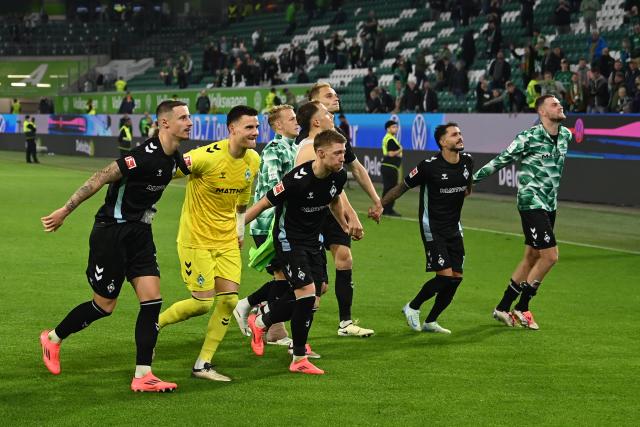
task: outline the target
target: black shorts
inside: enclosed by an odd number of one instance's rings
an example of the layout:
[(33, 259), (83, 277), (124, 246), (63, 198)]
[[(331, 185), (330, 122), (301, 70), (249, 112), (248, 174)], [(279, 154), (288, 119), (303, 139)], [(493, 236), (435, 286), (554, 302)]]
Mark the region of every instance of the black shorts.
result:
[(137, 277), (146, 276), (160, 276), (156, 258), (156, 251), (150, 225), (139, 223), (129, 223), (111, 224), (95, 223), (89, 241), (90, 249), (86, 274), (90, 285), (97, 294), (106, 298), (113, 299), (117, 298), (125, 278), (130, 282)]
[(325, 220), (324, 224), (321, 231), (322, 236), (323, 240), (323, 244), (326, 250), (330, 250), (330, 246), (334, 244), (351, 247), (351, 239), (349, 235), (345, 233), (332, 214), (329, 214)]
[(522, 227), (525, 238), (525, 244), (535, 249), (545, 249), (555, 247), (557, 244), (553, 230), (556, 216), (556, 211), (548, 211), (541, 209), (535, 209), (533, 210), (519, 211), (521, 217)]
[(435, 272), (451, 268), (453, 272), (463, 273), (463, 268), (465, 253), (462, 235), (458, 233), (450, 235), (439, 235), (436, 233), (432, 233), (434, 240), (430, 241), (424, 241), (424, 245), (426, 257), (426, 272)]
[(326, 264), (326, 256), (324, 251), (320, 247), (316, 249), (299, 248), (284, 252), (279, 252), (279, 256), (284, 264), (283, 272), (293, 289), (299, 289), (314, 282), (316, 290), (316, 295), (320, 296), (322, 284), (327, 281)]
[[(276, 252), (276, 254), (271, 261), (265, 268), (269, 274), (273, 275), (275, 271), (281, 271), (283, 268), (283, 263), (279, 257)], [(267, 235), (252, 235), (256, 247), (260, 247), (267, 239)]]

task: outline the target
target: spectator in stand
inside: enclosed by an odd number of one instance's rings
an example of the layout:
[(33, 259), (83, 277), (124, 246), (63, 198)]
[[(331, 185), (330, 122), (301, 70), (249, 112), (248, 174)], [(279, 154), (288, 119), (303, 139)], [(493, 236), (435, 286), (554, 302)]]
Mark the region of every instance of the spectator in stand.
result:
[(555, 75), (561, 68), (562, 59), (564, 58), (564, 54), (559, 46), (555, 46), (548, 54), (548, 55), (543, 66), (543, 71), (548, 71)]
[(403, 94), (404, 90), (404, 86), (402, 82), (399, 78), (394, 78), (394, 79), (390, 88), (390, 94), (394, 100), (394, 102), (392, 110), (396, 110), (396, 103), (399, 110), (399, 104)]
[[(587, 40), (588, 55), (590, 63), (593, 64), (597, 62), (600, 58), (604, 49), (607, 48), (607, 43), (604, 38), (601, 37), (598, 30), (594, 30), (591, 34), (591, 37)], [(591, 1), (589, 0), (582, 0), (585, 1)]]
[[(640, 23), (639, 6), (638, 4), (631, 6), (627, 11), (623, 19), (623, 24), (632, 26), (636, 24), (636, 23)], [(640, 3), (640, 2), (636, 2), (636, 3)]]
[(560, 63), (560, 70), (555, 73), (553, 77), (554, 79), (562, 84), (565, 89), (568, 89), (571, 83), (572, 77), (574, 73), (570, 71), (570, 66), (569, 61), (565, 58), (563, 58)]
[(451, 92), (453, 93), (457, 100), (464, 100), (466, 95), (469, 90), (469, 81), (463, 60), (459, 60), (456, 64), (456, 69), (451, 78)]
[(346, 138), (349, 143), (351, 143), (350, 126), (344, 114), (340, 114), (338, 118), (340, 123), (338, 127), (339, 132)]
[(297, 103), (296, 96), (287, 88), (283, 88), (283, 92), (285, 99), (285, 104), (289, 105), (294, 107), (294, 110), (297, 109)]
[(500, 5), (500, 0), (491, 0), (490, 4), (487, 11), (487, 17), (488, 21), (493, 21), (497, 27), (501, 26), (503, 11)]
[(635, 82), (638, 77), (640, 77), (640, 71), (637, 62), (631, 59), (627, 60), (628, 68), (625, 75), (625, 85), (627, 89), (628, 96), (634, 97), (636, 92)]
[(213, 58), (215, 45), (211, 40), (205, 48), (203, 52), (202, 61), (202, 68), (203, 74), (214, 73), (216, 67), (213, 64)]
[(585, 88), (587, 88), (589, 84), (589, 79), (590, 69), (585, 58), (581, 57), (579, 60), (578, 65), (576, 69), (576, 73), (578, 74), (578, 79), (580, 84)]
[(361, 48), (357, 41), (355, 37), (352, 39), (352, 43), (348, 50), (349, 61), (352, 69), (359, 68), (360, 66)]
[(591, 69), (591, 76), (589, 84), (589, 93), (590, 97), (587, 112), (590, 113), (605, 113), (607, 109), (610, 100), (607, 83), (606, 79), (602, 76), (598, 67), (594, 65)]
[(601, 73), (605, 79), (609, 79), (610, 75), (614, 70), (615, 65), (615, 61), (610, 55), (608, 48), (604, 48), (600, 57), (597, 63), (599, 67)]
[(534, 71), (530, 80), (527, 86), (526, 92), (527, 100), (527, 104), (530, 111), (535, 111), (535, 100), (541, 96), (541, 87), (539, 79), (540, 79), (540, 72)]
[(217, 79), (216, 86), (219, 87), (232, 87), (233, 83), (233, 77), (229, 69), (230, 68), (224, 67), (220, 72)]
[(378, 79), (376, 75), (374, 74), (373, 69), (369, 66), (367, 74), (363, 79), (364, 93), (365, 97), (365, 101), (369, 98), (369, 94), (373, 88), (377, 87), (378, 85)]
[(567, 100), (569, 107), (569, 111), (577, 113), (585, 113), (587, 106), (586, 87), (580, 83), (580, 79), (578, 73), (573, 73), (571, 77), (571, 81), (568, 87)]
[(132, 96), (130, 92), (126, 92), (126, 96), (122, 99), (118, 112), (118, 114), (132, 114), (134, 113), (135, 105), (135, 101)]
[(505, 59), (503, 51), (498, 51), (495, 59), (491, 63), (488, 70), (488, 74), (491, 79), (490, 86), (491, 89), (496, 88), (500, 89), (504, 89), (506, 81), (510, 80), (511, 76), (511, 66)]
[(127, 83), (124, 79), (124, 78), (120, 76), (115, 82), (114, 85), (116, 91), (119, 92), (125, 92), (125, 91), (127, 87)]
[(522, 25), (526, 29), (526, 33), (529, 37), (533, 35), (534, 11), (535, 0), (520, 0), (521, 6), (521, 13), (520, 13)]
[(317, 40), (318, 48), (318, 49), (319, 64), (324, 64), (326, 61), (326, 49), (324, 41), (324, 38), (320, 35)]
[(147, 111), (144, 111), (144, 116), (140, 119), (139, 124), (139, 130), (142, 137), (145, 138), (148, 134), (153, 122), (152, 118), (151, 117)]
[(627, 94), (626, 88), (624, 86), (620, 86), (614, 93), (610, 102), (609, 111), (613, 113), (617, 113), (621, 114), (626, 113), (630, 113), (632, 108), (632, 100)]
[(287, 24), (287, 28), (284, 33), (284, 35), (288, 36), (292, 35), (295, 30), (297, 25), (296, 20), (296, 4), (294, 0), (290, 0), (285, 12), (285, 20)]
[(599, 0), (581, 0), (580, 9), (580, 13), (582, 14), (585, 25), (586, 34), (593, 31), (597, 32), (596, 16), (598, 11), (600, 10), (601, 5)]
[(191, 77), (193, 69), (193, 61), (189, 53), (185, 53), (183, 57), (184, 57), (184, 68), (185, 76), (188, 86), (188, 83), (191, 79)]
[(293, 59), (293, 68), (295, 69), (299, 68), (303, 68), (307, 66), (307, 62), (306, 53), (304, 49), (299, 44), (295, 44), (292, 51)]
[(211, 105), (210, 100), (207, 94), (206, 90), (202, 90), (199, 95), (199, 96), (196, 101), (196, 109), (199, 115), (200, 114), (208, 114), (210, 110)]
[(558, 36), (559, 34), (567, 34), (570, 32), (571, 14), (571, 8), (566, 0), (559, 0), (558, 5), (554, 12), (554, 19)]
[[(608, 84), (608, 90), (612, 97), (617, 95), (618, 89), (621, 87), (625, 87), (625, 79), (624, 74), (621, 70), (616, 72), (612, 73), (613, 80)], [(610, 104), (611, 106), (611, 101)]]
[(558, 82), (553, 79), (553, 74), (549, 71), (545, 71), (544, 76), (544, 80), (540, 83), (542, 96), (547, 95), (551, 95), (555, 96), (559, 100), (563, 100), (565, 96), (566, 91), (562, 84)]
[(505, 86), (506, 86), (505, 97), (505, 108), (506, 112), (513, 113), (518, 113), (522, 112), (526, 110), (526, 97), (522, 91), (512, 82), (508, 81)]
[(346, 13), (342, 7), (339, 7), (336, 12), (331, 22), (334, 25), (339, 25), (345, 23), (347, 19), (347, 17)]
[(171, 59), (167, 59), (164, 66), (161, 70), (159, 74), (162, 81), (164, 82), (165, 86), (170, 86), (172, 82), (173, 70), (172, 62)]
[(375, 15), (375, 11), (370, 9), (367, 19), (363, 25), (363, 32), (367, 38), (368, 36), (373, 40), (378, 31), (378, 21)]
[(416, 77), (416, 85), (420, 88), (422, 85), (422, 81), (426, 80), (426, 72), (428, 65), (426, 59), (426, 55), (429, 53), (428, 48), (425, 47), (418, 51), (416, 55), (414, 70), (414, 73)]
[(423, 84), (421, 106), (421, 112), (429, 113), (438, 112), (438, 99), (437, 92), (431, 88), (431, 84), (429, 80), (424, 80)]
[(633, 26), (633, 30), (629, 36), (630, 44), (631, 58), (637, 61), (640, 60), (640, 23), (638, 23)]
[(462, 50), (461, 57), (464, 61), (466, 71), (470, 70), (475, 60), (476, 54), (476, 50), (473, 30), (469, 29), (465, 33), (462, 39), (461, 46)]
[(310, 79), (304, 68), (301, 68), (298, 73), (297, 80), (295, 81), (299, 84), (309, 83), (310, 81)]
[(504, 105), (505, 97), (500, 89), (495, 88), (491, 90), (491, 95), (489, 101), (485, 102), (483, 106), (483, 112), (490, 113), (504, 113)]
[(279, 59), (280, 71), (283, 73), (287, 73), (293, 71), (291, 67), (291, 55), (290, 55), (288, 47), (285, 47), (279, 57)]
[(487, 28), (483, 34), (486, 38), (487, 44), (486, 58), (495, 58), (502, 45), (502, 38), (501, 29), (495, 25), (496, 24), (490, 21)]
[(436, 84), (435, 89), (438, 91), (448, 89), (451, 87), (451, 78), (455, 71), (454, 67), (446, 56), (436, 63), (434, 69), (436, 72)]
[(393, 111), (393, 110), (395, 106), (395, 102), (393, 98), (387, 90), (383, 87), (379, 87), (379, 96), (383, 110), (383, 112), (387, 113)]
[(609, 76), (608, 81), (608, 85), (611, 93), (613, 93), (612, 89), (614, 85), (614, 81), (616, 76), (616, 73), (622, 73), (623, 78), (622, 83), (622, 85), (625, 85), (625, 74), (624, 67), (622, 61), (618, 59), (619, 60), (615, 60), (613, 65), (613, 69)]
[(414, 76), (409, 76), (403, 95), (400, 101), (400, 111), (413, 113), (419, 111), (420, 107), (421, 93), (416, 84), (416, 80)]
[(39, 104), (39, 113), (42, 114), (53, 114), (53, 105), (51, 101), (46, 97), (41, 97)]
[(251, 36), (253, 52), (257, 53), (261, 53), (263, 51), (264, 47), (264, 39), (261, 28), (256, 28), (252, 34)]
[(379, 94), (379, 90), (376, 86), (370, 93), (369, 98), (366, 103), (366, 109), (368, 113), (384, 113), (384, 108), (380, 99)]
[(446, 0), (429, 0), (428, 3), (430, 7), (431, 13), (431, 20), (435, 21), (439, 21), (440, 15), (446, 8)]
[(635, 81), (635, 87), (636, 85), (635, 94), (632, 102), (631, 111), (633, 113), (640, 113), (640, 77), (637, 77)]
[(483, 76), (477, 84), (476, 89), (476, 112), (486, 112), (484, 105), (487, 101), (491, 100), (491, 91), (489, 90), (489, 86), (487, 81)]

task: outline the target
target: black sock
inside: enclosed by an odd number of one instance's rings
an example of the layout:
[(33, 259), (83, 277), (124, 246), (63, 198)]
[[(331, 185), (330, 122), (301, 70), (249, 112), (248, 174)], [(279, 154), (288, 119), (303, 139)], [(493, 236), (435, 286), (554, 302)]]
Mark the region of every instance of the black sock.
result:
[(537, 290), (541, 283), (535, 280), (532, 284), (523, 283), (522, 288), (522, 292), (519, 300), (515, 307), (515, 309), (522, 312), (529, 311), (529, 303), (532, 298), (537, 294)]
[(340, 321), (344, 321), (351, 320), (351, 309), (353, 297), (352, 270), (336, 270), (335, 291), (338, 303)]
[(293, 354), (296, 356), (303, 356), (306, 354), (306, 350), (305, 346), (307, 342), (308, 335), (311, 322), (313, 309), (315, 302), (315, 295), (309, 295), (296, 300), (294, 310), (291, 319), (291, 327), (293, 343)]
[(262, 316), (262, 320), (266, 327), (270, 327), (272, 324), (282, 322), (289, 321), (292, 317), (296, 300), (294, 292), (289, 288), (289, 290), (279, 298), (268, 303), (269, 311)]
[(93, 300), (80, 304), (71, 310), (55, 329), (56, 335), (61, 339), (67, 338), (70, 334), (75, 333), (87, 327), (94, 321), (112, 314), (102, 310)]
[(422, 304), (426, 301), (433, 297), (438, 291), (448, 284), (448, 281), (445, 276), (437, 275), (431, 279), (424, 284), (421, 289), (415, 297), (409, 304), (409, 307), (415, 310), (419, 310)]
[(268, 301), (274, 301), (281, 298), (286, 295), (288, 291), (291, 291), (291, 287), (288, 281), (286, 279), (282, 280), (273, 280), (268, 297)]
[(463, 278), (447, 277), (447, 284), (438, 292), (433, 306), (424, 323), (428, 323), (436, 321), (438, 317), (451, 303), (459, 285)]
[(273, 286), (274, 281), (270, 281), (265, 283), (257, 290), (251, 294), (247, 298), (248, 302), (252, 307), (259, 304), (264, 301), (268, 301), (271, 290), (272, 284)]
[(506, 312), (510, 311), (511, 305), (518, 297), (522, 291), (521, 285), (516, 283), (512, 278), (509, 284), (506, 289), (501, 300), (496, 307), (497, 310)]
[(162, 299), (157, 299), (141, 302), (135, 329), (135, 338), (137, 350), (136, 357), (136, 365), (141, 365), (150, 366), (152, 362), (152, 355), (156, 344), (158, 333), (158, 319), (162, 304)]

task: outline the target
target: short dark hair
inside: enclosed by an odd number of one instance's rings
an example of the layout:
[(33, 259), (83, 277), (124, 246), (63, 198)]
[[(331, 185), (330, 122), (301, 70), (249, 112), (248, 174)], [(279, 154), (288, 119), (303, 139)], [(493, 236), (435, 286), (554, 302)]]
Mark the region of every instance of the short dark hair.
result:
[(397, 125), (399, 124), (397, 122), (393, 120), (390, 120), (385, 123), (385, 130), (387, 130), (390, 126)]
[(447, 134), (447, 129), (450, 127), (458, 127), (458, 124), (454, 122), (448, 122), (448, 123), (437, 126), (434, 132), (434, 138), (440, 150), (442, 150), (442, 147), (439, 142), (442, 137)]
[(167, 100), (162, 102), (157, 106), (156, 111), (156, 117), (159, 117), (164, 114), (172, 112), (172, 110), (176, 107), (183, 106), (187, 106), (187, 104), (181, 101)]
[(309, 101), (300, 107), (297, 112), (297, 120), (302, 129), (309, 131), (311, 127), (311, 119), (316, 112), (319, 111), (321, 105), (320, 101)]
[(234, 107), (228, 112), (226, 120), (227, 122), (227, 126), (239, 120), (243, 116), (258, 116), (258, 111), (251, 107), (244, 105), (239, 105)]
[(333, 143), (339, 143), (346, 144), (347, 140), (341, 133), (333, 129), (328, 130), (324, 130), (315, 136), (313, 145), (314, 147), (314, 151), (316, 151), (320, 148), (328, 146)]
[(546, 100), (547, 99), (556, 97), (554, 96), (556, 95), (546, 94), (536, 98), (535, 102), (535, 106), (534, 107), (537, 112), (540, 107)]

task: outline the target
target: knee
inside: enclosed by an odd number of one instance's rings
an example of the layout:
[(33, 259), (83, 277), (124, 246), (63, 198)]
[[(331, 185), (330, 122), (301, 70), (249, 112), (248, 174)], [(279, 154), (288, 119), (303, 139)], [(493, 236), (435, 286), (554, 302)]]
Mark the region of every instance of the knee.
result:
[(341, 247), (335, 254), (335, 260), (334, 258), (336, 269), (341, 270), (347, 270), (352, 269), (353, 264), (351, 252), (349, 248), (345, 247)]
[(209, 312), (214, 302), (214, 298), (196, 299), (195, 297), (194, 299), (197, 303), (197, 308), (195, 313), (193, 314), (198, 315), (203, 315)]
[(558, 261), (559, 257), (558, 251), (556, 250), (552, 250), (548, 251), (545, 251), (544, 255), (542, 256), (544, 260), (547, 264), (551, 266), (555, 265)]
[(232, 312), (236, 306), (238, 301), (238, 297), (237, 293), (223, 293), (216, 296), (217, 303), (216, 307), (224, 310), (225, 311)]
[(94, 297), (93, 301), (107, 316), (111, 314), (115, 310), (117, 302), (117, 299), (109, 299), (101, 297)]

